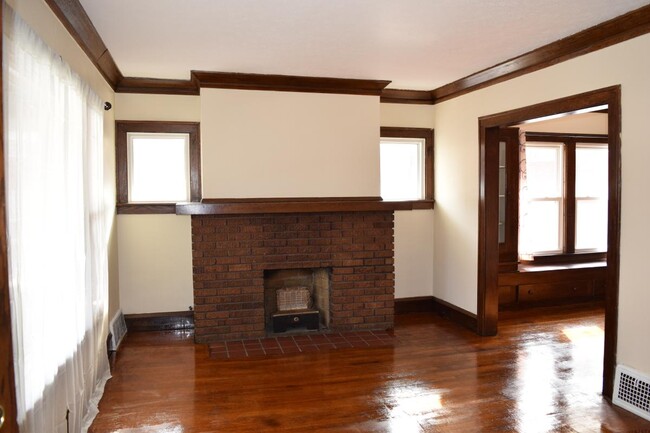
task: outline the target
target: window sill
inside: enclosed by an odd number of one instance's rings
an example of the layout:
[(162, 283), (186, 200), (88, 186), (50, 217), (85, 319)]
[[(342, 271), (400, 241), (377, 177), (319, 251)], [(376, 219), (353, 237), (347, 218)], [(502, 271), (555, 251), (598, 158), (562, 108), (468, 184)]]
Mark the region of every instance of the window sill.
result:
[(405, 210), (415, 210), (430, 209), (434, 209), (435, 200), (432, 199), (428, 200), (406, 200), (402, 201), (398, 200), (389, 202), (394, 203), (406, 204), (409, 208)]
[(534, 256), (533, 260), (521, 260), (520, 263), (526, 266), (537, 266), (569, 264), (596, 262), (602, 260), (606, 260), (607, 256), (607, 252), (590, 252), (588, 253), (578, 253), (556, 254)]
[(176, 203), (123, 203), (117, 204), (116, 208), (117, 214), (176, 214)]

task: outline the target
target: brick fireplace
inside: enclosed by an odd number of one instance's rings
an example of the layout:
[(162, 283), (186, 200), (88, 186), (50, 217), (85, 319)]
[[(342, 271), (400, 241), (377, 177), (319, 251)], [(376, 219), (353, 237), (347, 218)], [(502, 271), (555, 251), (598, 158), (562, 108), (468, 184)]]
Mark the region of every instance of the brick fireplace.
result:
[(265, 273), (275, 270), (308, 269), (328, 268), (329, 278), (329, 298), (328, 325), (321, 332), (388, 329), (393, 327), (394, 304), (393, 211), (368, 211), (307, 213), (285, 213), (192, 215), (192, 234), (195, 322), (195, 338), (198, 343), (265, 337), (269, 329), (265, 325)]

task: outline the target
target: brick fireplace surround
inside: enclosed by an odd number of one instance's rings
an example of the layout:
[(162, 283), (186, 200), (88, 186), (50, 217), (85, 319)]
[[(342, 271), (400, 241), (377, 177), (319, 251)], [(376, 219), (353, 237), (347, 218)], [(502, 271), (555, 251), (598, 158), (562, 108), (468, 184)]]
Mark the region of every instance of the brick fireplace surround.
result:
[(392, 328), (394, 323), (394, 302), (393, 211), (378, 211), (229, 215), (192, 215), (192, 233), (195, 322), (195, 338), (197, 343), (210, 343), (227, 340), (265, 337), (264, 286), (264, 271), (278, 269), (331, 268), (330, 287), (330, 322), (328, 331), (382, 330)]

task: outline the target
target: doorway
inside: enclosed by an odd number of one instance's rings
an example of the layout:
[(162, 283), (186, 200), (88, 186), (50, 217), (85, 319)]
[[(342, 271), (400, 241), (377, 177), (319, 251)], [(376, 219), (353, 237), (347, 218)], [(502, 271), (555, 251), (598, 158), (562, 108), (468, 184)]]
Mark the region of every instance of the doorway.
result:
[(479, 211), (477, 325), (478, 334), (486, 336), (496, 335), (498, 326), (499, 291), (498, 287), (499, 255), (499, 129), (522, 123), (528, 120), (565, 113), (577, 112), (591, 107), (608, 105), (608, 134), (609, 138), (608, 169), (609, 180), (608, 187), (607, 226), (607, 263), (605, 299), (605, 333), (603, 371), (603, 395), (611, 399), (613, 391), (616, 360), (616, 353), (618, 318), (618, 302), (620, 254), (620, 196), (621, 174), (620, 142), (621, 122), (620, 85), (606, 88), (479, 118)]

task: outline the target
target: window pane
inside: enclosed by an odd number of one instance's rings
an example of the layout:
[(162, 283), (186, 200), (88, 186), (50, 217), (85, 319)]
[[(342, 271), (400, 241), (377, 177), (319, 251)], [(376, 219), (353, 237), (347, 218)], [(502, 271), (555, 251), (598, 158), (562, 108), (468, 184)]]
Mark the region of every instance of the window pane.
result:
[(562, 149), (561, 145), (551, 144), (541, 146), (528, 144), (526, 147), (526, 164), (528, 193), (531, 198), (561, 197), (563, 188), (562, 153)]
[(498, 192), (499, 196), (499, 205), (498, 228), (498, 241), (500, 244), (505, 243), (505, 230), (506, 208), (507, 175), (506, 168), (506, 142), (502, 141), (499, 144), (499, 188)]
[(189, 134), (129, 134), (129, 202), (176, 202), (189, 201), (189, 164), (188, 160), (189, 144)]
[(584, 250), (585, 249), (595, 249), (599, 251), (607, 251), (607, 200), (603, 199), (593, 200), (595, 199), (577, 199), (576, 204), (576, 249)]
[(562, 247), (560, 233), (560, 201), (548, 200), (543, 201), (533, 201), (528, 204), (527, 227), (526, 233), (522, 233), (527, 244), (527, 249), (526, 253), (553, 252), (561, 251)]
[(608, 151), (606, 147), (597, 147), (578, 144), (576, 148), (576, 197), (589, 197), (606, 198), (608, 194)]
[(498, 243), (505, 243), (505, 225), (506, 203), (506, 197), (499, 195), (499, 217), (498, 224), (499, 228), (498, 235)]
[(381, 195), (384, 200), (418, 200), (424, 198), (423, 177), (423, 140), (415, 139), (390, 139), (382, 138), (380, 145), (380, 171)]

